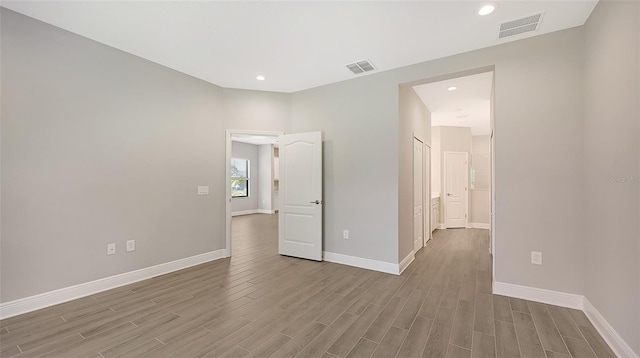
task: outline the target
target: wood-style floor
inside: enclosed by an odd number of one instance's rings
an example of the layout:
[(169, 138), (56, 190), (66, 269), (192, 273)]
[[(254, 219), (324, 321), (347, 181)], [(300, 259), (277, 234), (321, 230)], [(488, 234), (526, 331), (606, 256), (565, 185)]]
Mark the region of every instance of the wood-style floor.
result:
[(486, 230), (467, 229), (437, 231), (433, 238), (400, 277), (326, 262), (319, 263), (277, 255), (277, 217), (273, 215), (252, 215), (233, 218), (233, 257), (204, 264), (38, 311), (0, 321), (0, 357), (117, 357), (342, 357), (615, 357), (581, 311), (540, 304), (491, 294), (491, 260), (488, 254), (488, 234)]

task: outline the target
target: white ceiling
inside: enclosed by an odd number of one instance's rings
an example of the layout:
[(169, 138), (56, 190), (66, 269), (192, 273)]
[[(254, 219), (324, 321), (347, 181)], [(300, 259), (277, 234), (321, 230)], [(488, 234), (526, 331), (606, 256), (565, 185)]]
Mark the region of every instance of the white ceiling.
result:
[[(235, 1), (100, 1), (2, 1), (2, 6), (223, 87), (288, 92), (293, 92), (356, 77), (344, 65), (367, 58), (378, 68), (374, 73), (506, 42), (582, 25), (595, 7), (597, 0), (541, 1), (500, 1), (497, 12), (480, 18), (477, 12), (482, 3), (477, 1), (270, 1), (255, 2)], [(500, 23), (536, 13), (546, 11), (538, 31), (498, 40), (497, 36)], [(257, 74), (266, 76), (266, 81), (256, 81)]]
[[(426, 84), (413, 87), (431, 113), (431, 120), (432, 126), (470, 127), (473, 135), (490, 135), (490, 109), (491, 91), (493, 79), (493, 71), (479, 74)], [(456, 91), (448, 91), (449, 87), (456, 87)]]
[(254, 135), (236, 134), (231, 134), (231, 140), (235, 142), (239, 142), (256, 145), (271, 144), (278, 144), (279, 140), (279, 136), (258, 136)]

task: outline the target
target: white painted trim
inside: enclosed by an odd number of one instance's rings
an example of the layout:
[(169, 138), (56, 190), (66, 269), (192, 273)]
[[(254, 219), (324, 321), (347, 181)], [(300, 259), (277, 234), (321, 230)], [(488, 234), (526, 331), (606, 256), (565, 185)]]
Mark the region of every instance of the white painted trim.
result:
[(439, 223), (436, 228), (438, 229), (442, 229), (441, 230), (447, 229), (445, 224), (443, 223)]
[[(431, 194), (426, 192), (429, 189), (427, 175), (427, 168), (430, 163), (427, 159), (425, 147), (425, 142), (420, 135), (413, 132), (412, 151), (412, 193), (415, 194), (415, 160), (416, 162), (415, 153), (415, 142), (416, 140), (420, 142), (421, 151), (422, 158), (421, 162), (422, 168), (422, 196), (421, 200), (422, 212), (421, 218), (422, 222), (422, 237), (420, 240), (420, 248), (424, 247), (424, 239), (427, 235), (428, 229), (430, 221), (428, 221), (425, 212), (427, 212), (427, 203), (426, 198)], [(415, 214), (412, 210), (412, 215), (414, 227), (415, 227)], [(414, 237), (414, 252), (420, 249), (416, 249), (416, 241)], [(429, 204), (429, 209), (432, 207)], [(428, 210), (430, 216), (430, 209), (429, 211)]]
[(399, 269), (398, 274), (402, 274), (403, 271), (414, 261), (415, 257), (415, 253), (416, 252), (412, 251), (399, 263)]
[(431, 174), (432, 176), (431, 167), (431, 145), (426, 143), (425, 144), (425, 159), (426, 163), (424, 167), (425, 171), (425, 180), (426, 189), (424, 192), (424, 210), (423, 210), (425, 219), (424, 238), (423, 242), (422, 247), (426, 246), (427, 241), (431, 239), (433, 230), (432, 229), (432, 218), (431, 187)]
[(614, 352), (617, 357), (640, 358), (638, 354), (631, 348), (617, 332), (590, 302), (585, 296), (584, 301), (584, 312), (596, 329)]
[(490, 229), (490, 224), (488, 223), (469, 223), (469, 228), (484, 229)]
[(513, 297), (565, 307), (576, 309), (583, 310), (588, 318), (602, 337), (618, 357), (640, 358), (638, 354), (633, 350), (590, 302), (587, 298), (581, 295), (543, 289), (495, 281), (493, 284), (493, 293), (501, 295)]
[(495, 294), (518, 298), (570, 308), (582, 310), (583, 306), (584, 296), (580, 295), (544, 289), (495, 281), (493, 283), (493, 293)]
[[(284, 132), (270, 131), (246, 130), (228, 129), (226, 131), (225, 154), (225, 178), (230, 177), (230, 165), (232, 146), (232, 142), (231, 138), (233, 134), (241, 134), (263, 136), (280, 136)], [(231, 200), (232, 202), (231, 192), (231, 188), (226, 178), (224, 182), (225, 202), (225, 235), (226, 257), (231, 257), (232, 251), (232, 227), (231, 223), (232, 215)]]
[(238, 216), (256, 214), (274, 214), (276, 210), (260, 209), (250, 209), (252, 210), (247, 210), (232, 212), (231, 216)]
[(219, 250), (213, 251), (153, 266), (108, 277), (32, 296), (3, 303), (0, 303), (0, 319), (3, 319), (44, 308), (101, 292), (154, 277), (200, 264), (222, 258), (227, 257), (225, 248)]
[(396, 264), (380, 261), (346, 255), (324, 251), (323, 254), (325, 261), (357, 267), (376, 271), (398, 275), (400, 273), (398, 264)]
[(259, 213), (259, 210), (257, 209), (252, 209), (250, 210), (236, 211), (231, 213), (232, 216), (238, 216), (255, 214)]

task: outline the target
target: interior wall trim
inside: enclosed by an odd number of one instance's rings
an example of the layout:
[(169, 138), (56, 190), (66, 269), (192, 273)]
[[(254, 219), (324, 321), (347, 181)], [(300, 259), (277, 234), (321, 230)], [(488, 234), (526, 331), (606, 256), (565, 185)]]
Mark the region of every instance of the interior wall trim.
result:
[(0, 303), (0, 320), (62, 303), (140, 281), (186, 268), (222, 258), (227, 257), (227, 249), (221, 249), (141, 269), (120, 274), (51, 291), (15, 300), (3, 303)]

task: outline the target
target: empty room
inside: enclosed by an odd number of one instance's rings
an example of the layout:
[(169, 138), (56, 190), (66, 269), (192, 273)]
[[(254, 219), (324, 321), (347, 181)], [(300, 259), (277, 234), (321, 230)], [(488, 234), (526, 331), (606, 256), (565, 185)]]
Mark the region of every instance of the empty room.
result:
[(564, 357), (640, 357), (640, 3), (636, 1), (58, 1), (1, 1), (0, 6), (0, 357)]

